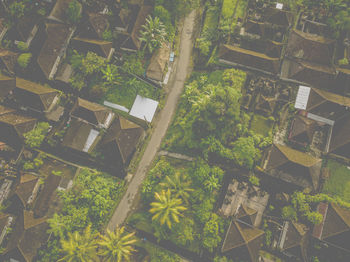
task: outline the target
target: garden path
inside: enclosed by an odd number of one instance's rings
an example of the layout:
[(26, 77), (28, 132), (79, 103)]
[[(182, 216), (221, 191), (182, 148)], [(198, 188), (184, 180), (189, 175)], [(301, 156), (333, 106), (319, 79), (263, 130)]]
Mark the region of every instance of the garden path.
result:
[(192, 11), (185, 19), (183, 28), (181, 34), (180, 48), (175, 71), (168, 84), (169, 90), (170, 90), (163, 109), (160, 113), (159, 119), (155, 124), (154, 131), (140, 162), (136, 172), (130, 183), (126, 192), (116, 209), (112, 217), (107, 226), (110, 231), (115, 230), (116, 226), (122, 224), (132, 209), (135, 198), (142, 183), (146, 176), (147, 171), (158, 151), (160, 147), (162, 140), (166, 133), (176, 109), (181, 93), (182, 93), (187, 76), (190, 69), (190, 62), (193, 44), (193, 34), (195, 22), (196, 11)]

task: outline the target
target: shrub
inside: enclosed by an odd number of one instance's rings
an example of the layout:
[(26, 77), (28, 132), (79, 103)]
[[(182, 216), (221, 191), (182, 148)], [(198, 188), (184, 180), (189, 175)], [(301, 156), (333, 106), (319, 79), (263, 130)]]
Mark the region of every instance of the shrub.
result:
[(26, 68), (28, 65), (31, 59), (32, 55), (31, 53), (24, 53), (20, 55), (17, 60), (18, 65), (22, 68)]
[(68, 7), (66, 11), (66, 14), (69, 22), (73, 24), (74, 24), (78, 23), (81, 18), (81, 14), (82, 6), (77, 0), (74, 0), (70, 2)]
[(40, 122), (34, 129), (24, 134), (25, 141), (26, 145), (30, 147), (31, 148), (35, 148), (40, 147), (40, 146), (45, 138), (49, 130), (50, 126), (47, 122)]
[(17, 48), (21, 51), (28, 51), (28, 47), (27, 43), (23, 42), (24, 41), (19, 41), (17, 44)]

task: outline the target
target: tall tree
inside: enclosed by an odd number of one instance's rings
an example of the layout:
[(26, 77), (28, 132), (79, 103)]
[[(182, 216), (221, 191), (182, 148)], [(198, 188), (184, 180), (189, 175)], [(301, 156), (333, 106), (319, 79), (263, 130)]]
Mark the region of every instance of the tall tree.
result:
[(146, 19), (146, 24), (142, 26), (143, 30), (141, 32), (140, 40), (145, 43), (144, 48), (148, 48), (149, 52), (151, 53), (157, 48), (164, 42), (165, 42), (166, 36), (167, 35), (164, 24), (160, 21), (158, 17), (153, 18), (149, 15)]
[(136, 232), (130, 233), (125, 232), (125, 227), (117, 227), (113, 233), (107, 229), (106, 235), (101, 235), (98, 243), (100, 250), (98, 254), (103, 257), (103, 261), (110, 262), (116, 262), (129, 261), (131, 253), (136, 250), (131, 246), (137, 242), (134, 236)]
[(91, 233), (91, 224), (85, 228), (85, 229), (81, 235), (77, 230), (73, 234), (69, 232), (67, 240), (61, 238), (61, 244), (62, 248), (61, 251), (66, 255), (57, 261), (78, 262), (89, 262), (96, 261), (97, 257), (96, 248), (97, 248), (96, 241), (96, 234)]
[(106, 80), (107, 84), (112, 85), (118, 83), (120, 79), (118, 71), (116, 66), (112, 64), (107, 64), (107, 66), (105, 68), (101, 68), (101, 72), (103, 73), (103, 79)]
[(171, 193), (177, 198), (181, 198), (187, 205), (188, 201), (190, 192), (191, 192), (195, 191), (191, 188), (191, 180), (189, 180), (187, 175), (183, 173), (178, 172), (174, 174), (176, 175), (170, 176), (166, 176), (165, 178), (165, 182), (160, 183), (161, 186), (166, 189), (170, 189)]
[(161, 193), (155, 193), (155, 197), (156, 201), (151, 203), (150, 213), (154, 214), (152, 220), (158, 221), (162, 225), (166, 224), (169, 229), (172, 227), (172, 223), (179, 223), (179, 218), (182, 214), (181, 212), (186, 210), (187, 208), (182, 205), (182, 200), (178, 198), (174, 198), (171, 194), (171, 192), (168, 188), (167, 192), (163, 189)]

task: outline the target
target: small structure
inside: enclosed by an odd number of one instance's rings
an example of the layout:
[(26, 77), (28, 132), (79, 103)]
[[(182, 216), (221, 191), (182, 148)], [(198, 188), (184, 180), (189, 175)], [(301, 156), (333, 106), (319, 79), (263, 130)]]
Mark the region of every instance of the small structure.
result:
[(108, 128), (112, 122), (114, 115), (114, 113), (109, 110), (105, 107), (101, 105), (92, 102), (79, 98), (78, 98), (71, 112), (71, 116), (77, 118), (81, 119), (79, 120), (84, 120), (91, 124), (100, 128)]
[(70, 122), (69, 121), (69, 126), (63, 138), (62, 145), (80, 152), (90, 153), (95, 147), (97, 143), (100, 132), (94, 128), (94, 126), (90, 124), (85, 121), (80, 120), (76, 118), (72, 118)]
[(302, 32), (297, 30), (293, 30), (290, 35), (288, 43), (286, 50), (286, 56), (306, 61), (317, 64), (326, 65), (331, 65), (333, 60), (333, 55), (335, 47), (336, 41), (334, 40), (315, 35)]
[(118, 115), (114, 120), (112, 124), (103, 138), (101, 144), (106, 160), (111, 163), (116, 167), (123, 168), (128, 165), (144, 132), (142, 128), (134, 123)]
[(133, 105), (129, 113), (130, 115), (148, 122), (151, 123), (159, 102), (154, 100), (137, 95)]
[(285, 221), (280, 237), (278, 244), (278, 247), (282, 253), (286, 254), (288, 257), (292, 257), (293, 261), (300, 262), (308, 262), (307, 249), (309, 241), (309, 231), (305, 225), (295, 222), (289, 221)]
[(224, 255), (231, 257), (234, 259), (238, 258), (248, 262), (258, 262), (259, 254), (259, 250), (263, 243), (264, 239), (264, 231), (259, 229), (255, 228), (249, 224), (243, 222), (238, 219), (233, 219), (228, 229), (222, 246), (221, 251)]
[(46, 222), (46, 218), (35, 218), (32, 211), (23, 210), (22, 214), (17, 218), (16, 223), (4, 252), (0, 257), (5, 261), (10, 260), (30, 262), (34, 261), (38, 249), (47, 241), (48, 237), (46, 232), (48, 228), (48, 224)]
[(163, 82), (163, 81), (165, 74), (165, 69), (167, 68), (168, 60), (169, 62), (170, 48), (165, 44), (163, 44), (159, 49), (154, 52), (150, 61), (150, 63), (147, 69), (146, 74), (147, 77), (158, 82)]
[[(67, 25), (50, 23), (45, 23), (45, 41), (38, 56), (37, 61), (38, 65), (45, 77), (45, 78), (50, 80), (54, 78), (61, 60), (64, 56), (68, 45), (71, 38), (74, 32), (74, 30)], [(57, 3), (62, 1), (57, 1), (56, 4), (57, 6)]]
[(9, 77), (5, 75), (1, 74), (0, 75), (0, 100), (1, 100), (8, 96), (11, 92), (16, 86), (16, 82), (15, 78)]
[(330, 138), (329, 143), (326, 148), (326, 152), (329, 153), (337, 155), (345, 158), (350, 159), (350, 113), (349, 113), (338, 119), (335, 123), (332, 130)]
[(5, 70), (8, 74), (13, 75), (15, 74), (15, 66), (17, 62), (17, 57), (18, 59), (19, 54), (6, 49), (4, 49), (0, 47), (0, 69), (1, 69)]
[(331, 203), (326, 203), (322, 202), (318, 205), (317, 212), (323, 215), (323, 221), (319, 225), (315, 225), (313, 229), (312, 236), (317, 239), (335, 248), (344, 249), (350, 252), (350, 211), (335, 204)]
[(95, 53), (98, 55), (103, 57), (107, 59), (107, 60), (110, 59), (114, 52), (114, 50), (112, 42), (102, 40), (94, 39), (83, 38), (79, 37), (76, 37), (72, 40), (72, 44), (77, 51), (80, 52), (86, 52), (90, 51)]
[(261, 53), (249, 50), (234, 46), (228, 45), (221, 45), (219, 49), (219, 62), (229, 65), (242, 65), (248, 68), (260, 71), (265, 73), (272, 74), (278, 74), (280, 66), (279, 58), (273, 58)]
[(19, 105), (29, 108), (34, 111), (41, 112), (48, 112), (55, 106), (59, 99), (59, 92), (56, 90), (21, 78), (16, 78), (16, 87), (13, 91), (14, 98)]
[(304, 153), (283, 145), (273, 144), (267, 152), (264, 159), (263, 163), (263, 169), (265, 173), (271, 176), (282, 180), (286, 182), (302, 188), (309, 188), (313, 190), (317, 189), (319, 184), (319, 180), (322, 162), (322, 160), (315, 158), (308, 154)]
[(294, 118), (292, 123), (291, 126), (289, 137), (290, 140), (297, 143), (305, 145), (311, 144), (314, 134), (318, 125), (318, 123), (314, 120), (313, 120), (299, 115)]

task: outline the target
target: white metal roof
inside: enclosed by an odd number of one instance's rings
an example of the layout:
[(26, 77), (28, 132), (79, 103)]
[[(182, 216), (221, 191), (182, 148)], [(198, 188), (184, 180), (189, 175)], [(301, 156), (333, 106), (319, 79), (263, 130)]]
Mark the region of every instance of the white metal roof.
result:
[(303, 86), (299, 86), (299, 88), (296, 99), (295, 104), (295, 108), (305, 110), (307, 106), (308, 101), (311, 88), (309, 87)]
[(158, 101), (157, 101), (137, 95), (133, 105), (129, 113), (131, 115), (140, 119), (145, 120), (148, 122), (151, 122), (156, 111), (158, 105)]

